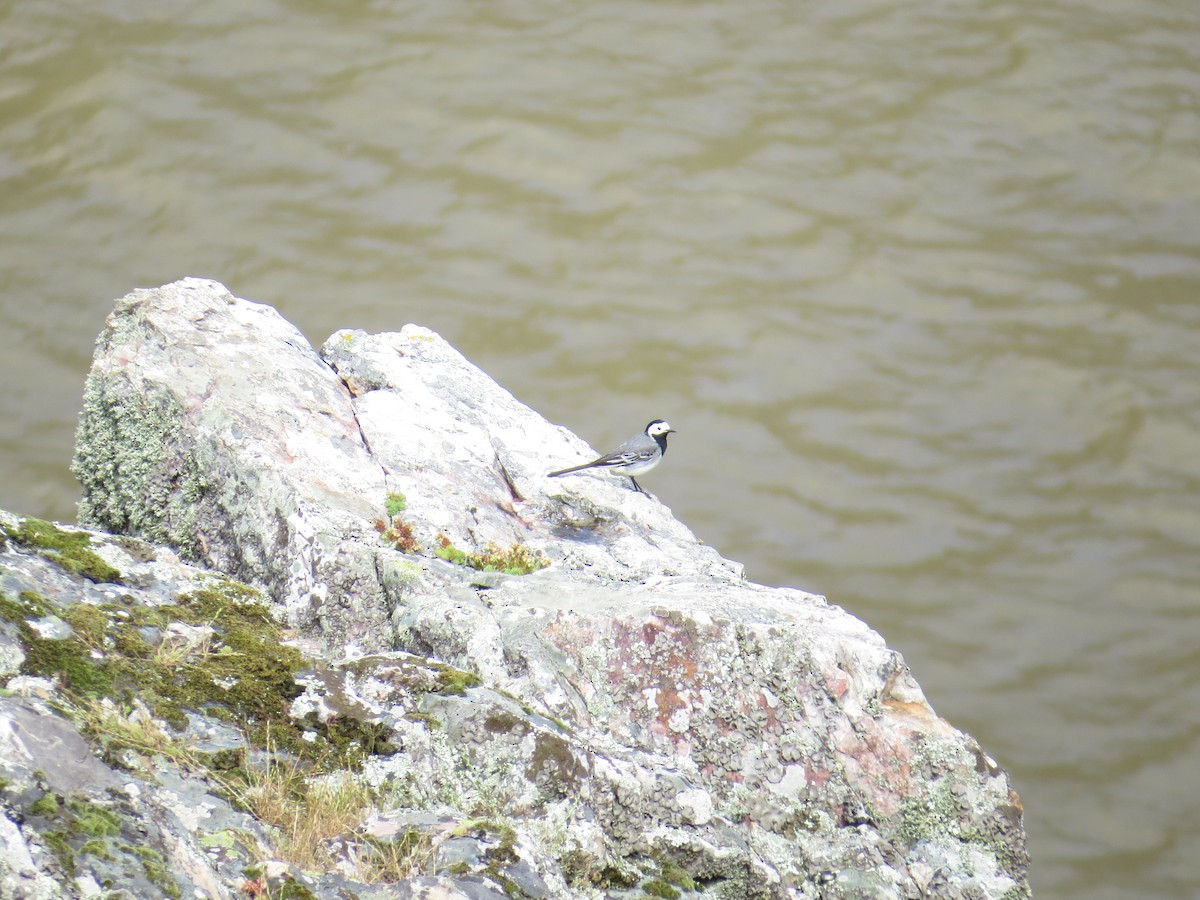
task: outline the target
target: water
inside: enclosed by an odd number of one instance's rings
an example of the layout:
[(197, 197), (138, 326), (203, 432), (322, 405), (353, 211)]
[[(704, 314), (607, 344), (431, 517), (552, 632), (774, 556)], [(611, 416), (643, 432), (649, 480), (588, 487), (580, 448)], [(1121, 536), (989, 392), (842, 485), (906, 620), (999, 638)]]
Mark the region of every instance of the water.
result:
[(1025, 802), (1036, 893), (1055, 898), (1200, 897), (1195, 761), (1200, 755), (1200, 40), (1200, 6), (1187, 2), (837, 3), (434, 3), (84, 4), (74, 0), (0, 8), (0, 414), (0, 506), (70, 521), (78, 494), (66, 466), (92, 343), (115, 296), (190, 274), (219, 278), (238, 295), (275, 305), (317, 344), (339, 326), (391, 331), (412, 320), (436, 329), (530, 405), (606, 447), (661, 415), (677, 429), (666, 464), (643, 482), (693, 528), (760, 581), (818, 590), (872, 624), (904, 655), (939, 712), (971, 733), (1009, 770)]

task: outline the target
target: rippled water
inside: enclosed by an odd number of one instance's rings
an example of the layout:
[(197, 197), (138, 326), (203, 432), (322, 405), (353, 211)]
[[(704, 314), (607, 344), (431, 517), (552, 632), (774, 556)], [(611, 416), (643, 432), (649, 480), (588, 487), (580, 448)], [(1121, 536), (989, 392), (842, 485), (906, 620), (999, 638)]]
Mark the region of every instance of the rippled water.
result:
[(1200, 740), (1200, 6), (1187, 2), (839, 3), (299, 3), (87, 4), (78, 1), (11, 4), (0, 11), (0, 405), (0, 506), (71, 520), (77, 492), (66, 468), (91, 344), (115, 296), (190, 274), (219, 278), (239, 295), (276, 305), (317, 343), (339, 326), (389, 330), (413, 320), (437, 329), (530, 405), (605, 446), (660, 415), (678, 429), (666, 464), (644, 483), (725, 555), (745, 561), (752, 579), (818, 590), (867, 620), (904, 654), (938, 711), (974, 734), (1011, 773), (1024, 799), (1038, 895), (1063, 898), (1200, 897), (1195, 766)]

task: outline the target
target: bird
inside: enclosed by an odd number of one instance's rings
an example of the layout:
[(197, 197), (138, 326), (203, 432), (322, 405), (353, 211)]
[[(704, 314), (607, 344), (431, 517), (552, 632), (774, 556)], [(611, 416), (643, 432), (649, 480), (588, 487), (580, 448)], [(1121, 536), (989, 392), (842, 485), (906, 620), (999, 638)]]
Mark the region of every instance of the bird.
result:
[(628, 476), (637, 492), (649, 495), (641, 487), (634, 476), (645, 473), (656, 467), (662, 459), (667, 449), (667, 435), (675, 432), (665, 420), (655, 419), (648, 424), (643, 431), (623, 443), (615, 450), (589, 462), (548, 473), (551, 478), (587, 469), (596, 468), (604, 469)]

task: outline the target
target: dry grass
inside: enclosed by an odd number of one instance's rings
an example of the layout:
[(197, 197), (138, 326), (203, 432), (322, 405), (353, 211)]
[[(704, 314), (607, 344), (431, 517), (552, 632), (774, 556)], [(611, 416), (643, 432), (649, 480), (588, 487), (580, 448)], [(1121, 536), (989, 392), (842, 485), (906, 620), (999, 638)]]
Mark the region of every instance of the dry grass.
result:
[(246, 766), (245, 771), (246, 784), (239, 789), (239, 799), (260, 820), (278, 830), (281, 836), (279, 851), (282, 857), (306, 870), (325, 868), (332, 865), (331, 846), (332, 839), (352, 833), (358, 828), (373, 802), (373, 793), (370, 787), (349, 776), (341, 774), (310, 776), (303, 772), (297, 760), (283, 761), (272, 755), (265, 766)]
[(208, 757), (193, 750), (163, 727), (139, 701), (125, 711), (109, 700), (76, 700), (71, 710), (86, 730), (109, 751), (131, 751), (143, 757), (166, 756), (182, 769), (202, 773), (218, 785), (226, 795), (275, 831), (273, 855), (308, 871), (329, 870), (348, 860), (359, 878), (369, 883), (394, 882), (426, 870), (433, 855), (434, 840), (430, 835), (410, 830), (391, 838), (378, 838), (362, 833), (362, 823), (378, 799), (370, 786), (346, 773), (314, 774), (310, 766), (293, 757), (286, 757), (268, 743), (262, 764), (247, 763), (232, 771), (215, 771)]
[(411, 829), (389, 840), (368, 837), (359, 839), (363, 853), (358, 867), (364, 880), (368, 883), (394, 883), (406, 878), (429, 871), (434, 855), (434, 840), (429, 834)]
[(159, 754), (168, 756), (189, 769), (198, 764), (197, 759), (169, 734), (140, 701), (135, 701), (128, 712), (124, 712), (109, 699), (76, 699), (71, 709), (83, 725), (85, 732), (95, 737), (108, 749), (129, 749), (146, 756)]

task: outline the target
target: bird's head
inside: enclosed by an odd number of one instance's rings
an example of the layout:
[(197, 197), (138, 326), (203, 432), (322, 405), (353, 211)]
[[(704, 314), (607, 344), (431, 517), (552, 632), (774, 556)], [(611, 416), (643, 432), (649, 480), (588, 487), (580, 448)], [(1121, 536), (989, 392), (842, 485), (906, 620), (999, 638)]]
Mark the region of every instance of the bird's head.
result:
[(675, 432), (665, 420), (657, 419), (650, 422), (645, 429), (645, 434), (653, 438), (662, 437), (669, 433)]

